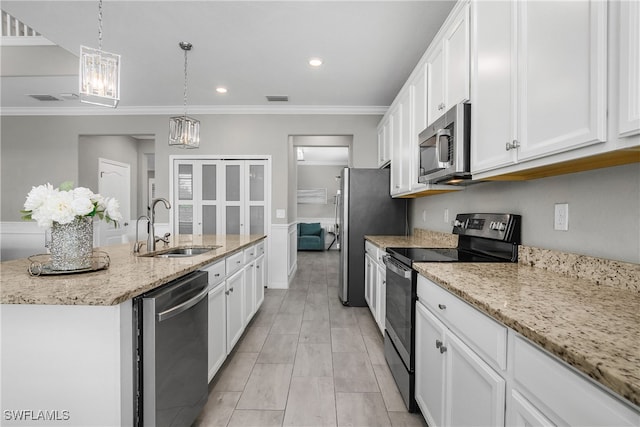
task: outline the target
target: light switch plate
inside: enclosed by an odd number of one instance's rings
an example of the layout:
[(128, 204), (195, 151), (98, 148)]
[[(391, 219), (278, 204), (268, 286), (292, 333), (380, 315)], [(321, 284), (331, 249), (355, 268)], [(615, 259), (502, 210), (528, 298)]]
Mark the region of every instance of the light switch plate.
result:
[(557, 203), (554, 207), (554, 230), (563, 231), (568, 231), (569, 212), (568, 207), (568, 203)]
[(286, 217), (286, 213), (285, 209), (276, 209), (276, 218), (282, 219)]

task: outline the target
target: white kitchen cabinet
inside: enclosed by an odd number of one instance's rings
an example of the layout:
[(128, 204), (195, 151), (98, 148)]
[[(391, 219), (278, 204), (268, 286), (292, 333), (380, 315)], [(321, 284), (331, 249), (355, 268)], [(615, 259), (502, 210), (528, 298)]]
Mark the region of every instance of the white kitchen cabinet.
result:
[(364, 276), (365, 290), (364, 294), (365, 300), (373, 314), (375, 310), (372, 301), (372, 291), (374, 287), (373, 283), (376, 279), (376, 273), (375, 264), (372, 258), (369, 253), (365, 253), (365, 274)]
[(390, 153), (390, 137), (389, 135), (391, 127), (389, 121), (384, 118), (383, 119), (378, 126), (377, 134), (378, 140), (378, 167), (383, 167), (389, 164), (391, 156)]
[(211, 381), (222, 364), (225, 360), (227, 355), (226, 324), (226, 320), (227, 316), (226, 309), (225, 283), (223, 281), (209, 291), (208, 300), (208, 381)]
[(411, 86), (407, 86), (400, 94), (396, 100), (396, 114), (394, 117), (394, 129), (395, 135), (393, 142), (391, 164), (391, 196), (409, 192), (411, 188), (411, 146), (416, 144), (416, 139), (411, 137), (413, 133), (411, 124), (412, 113), (411, 109), (413, 92)]
[(619, 1), (619, 9), (619, 88), (618, 92), (619, 98), (619, 136), (626, 137), (640, 133), (640, 3), (636, 1)]
[(384, 334), (385, 327), (386, 305), (386, 268), (383, 258), (386, 254), (386, 252), (369, 241), (365, 241), (365, 299), (368, 305), (372, 315), (382, 334)]
[(244, 330), (245, 322), (243, 307), (244, 301), (244, 297), (243, 293), (244, 287), (244, 270), (240, 269), (226, 279), (226, 286), (225, 290), (226, 300), (226, 320), (227, 342), (227, 354), (229, 354), (241, 336)]
[(470, 61), (469, 4), (467, 3), (449, 20), (445, 24), (441, 30), (442, 38), (434, 41), (427, 52), (428, 75), (427, 85), (428, 124), (432, 123), (454, 105), (469, 99)]
[(243, 289), (244, 300), (243, 304), (244, 322), (244, 327), (248, 324), (250, 320), (255, 313), (256, 309), (255, 286), (255, 260), (252, 260), (247, 263), (243, 269), (244, 278)]
[(472, 100), (473, 107), (471, 168), (475, 178), (486, 178), (496, 174), (482, 173), (514, 164), (549, 157), (537, 167), (560, 161), (552, 155), (603, 142), (606, 138), (607, 32), (607, 6), (605, 2), (593, 1), (518, 2), (482, 1), (474, 2)]
[(256, 312), (260, 307), (264, 299), (264, 290), (266, 278), (265, 261), (265, 255), (259, 255), (255, 262), (255, 302)]
[[(589, 378), (515, 332), (510, 330), (509, 339), (510, 369), (513, 377), (510, 398), (507, 404), (508, 424), (517, 424), (519, 418), (533, 417), (536, 419), (549, 420), (546, 425), (599, 426), (640, 426), (640, 412), (609, 392)], [(521, 409), (529, 403), (528, 408)]]
[(504, 425), (505, 380), (449, 329), (419, 301), (416, 305), (416, 375), (415, 396), (418, 404), (430, 426), (461, 425), (476, 425), (497, 426)]
[(555, 425), (540, 411), (517, 391), (513, 389), (507, 405), (509, 409), (509, 418), (507, 425), (518, 427), (528, 427), (532, 426), (551, 427), (555, 427)]
[(386, 266), (383, 264), (376, 264), (377, 276), (376, 274), (377, 292), (377, 303), (375, 319), (378, 326), (380, 330), (382, 335), (384, 335), (385, 328), (386, 310)]
[(264, 234), (267, 229), (268, 177), (268, 162), (264, 160), (213, 160), (183, 159), (174, 159), (173, 168), (173, 200), (172, 207), (174, 234)]

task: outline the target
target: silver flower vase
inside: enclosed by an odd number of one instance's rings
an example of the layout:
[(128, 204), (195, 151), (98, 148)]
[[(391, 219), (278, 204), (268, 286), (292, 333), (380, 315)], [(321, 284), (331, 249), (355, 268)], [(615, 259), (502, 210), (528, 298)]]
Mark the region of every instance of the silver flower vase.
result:
[(93, 217), (76, 217), (71, 223), (65, 224), (60, 224), (54, 221), (51, 231), (51, 239), (50, 248), (52, 268), (54, 270), (64, 271), (86, 269), (92, 267), (93, 239)]

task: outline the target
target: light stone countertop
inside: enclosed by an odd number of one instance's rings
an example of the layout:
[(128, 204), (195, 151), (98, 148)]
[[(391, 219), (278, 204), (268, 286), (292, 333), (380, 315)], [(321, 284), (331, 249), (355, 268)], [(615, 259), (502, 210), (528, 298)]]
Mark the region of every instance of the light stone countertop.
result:
[[(469, 263), (414, 263), (414, 268), (421, 274), (486, 314), (514, 330), (634, 404), (640, 406), (640, 265), (535, 248), (520, 246), (518, 263), (479, 264)], [(365, 236), (368, 240), (380, 247), (445, 247), (446, 238), (439, 233), (416, 229), (413, 236)]]
[[(267, 237), (263, 235), (213, 235), (199, 236), (181, 235), (176, 239), (171, 240), (169, 247), (184, 247), (188, 246), (203, 247), (218, 245), (222, 247), (206, 253), (190, 257), (172, 258), (158, 258), (134, 256), (132, 252), (132, 243), (105, 247), (95, 249), (107, 252), (110, 258), (110, 266), (106, 269), (88, 273), (54, 275), (34, 277), (30, 276), (27, 270), (30, 263), (28, 259), (19, 259), (0, 263), (0, 303), (5, 304), (78, 305), (116, 305), (146, 292), (260, 241)], [(159, 245), (156, 251), (163, 251), (163, 246)]]

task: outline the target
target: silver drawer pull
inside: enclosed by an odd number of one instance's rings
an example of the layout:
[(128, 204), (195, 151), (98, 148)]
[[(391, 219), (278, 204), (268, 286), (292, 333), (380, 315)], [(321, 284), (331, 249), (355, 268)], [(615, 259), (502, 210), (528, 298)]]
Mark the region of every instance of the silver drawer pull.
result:
[(440, 349), (440, 353), (442, 354), (446, 352), (447, 351), (447, 347), (445, 346), (441, 346)]
[(215, 272), (214, 277), (219, 277), (220, 275), (220, 273), (216, 273)]
[(442, 347), (443, 343), (441, 340), (436, 340), (436, 348), (438, 349)]
[(446, 309), (446, 305), (444, 304), (438, 304), (438, 308), (442, 310), (445, 310)]

